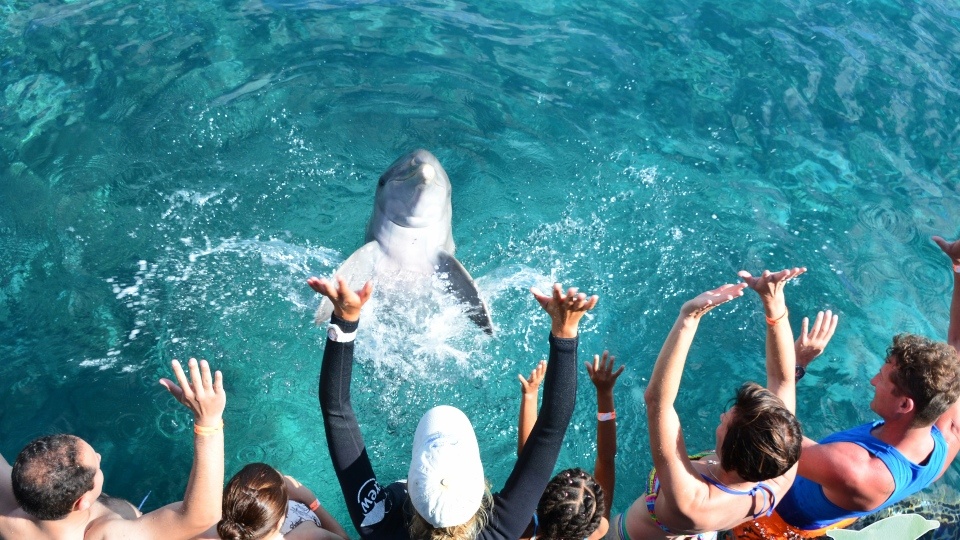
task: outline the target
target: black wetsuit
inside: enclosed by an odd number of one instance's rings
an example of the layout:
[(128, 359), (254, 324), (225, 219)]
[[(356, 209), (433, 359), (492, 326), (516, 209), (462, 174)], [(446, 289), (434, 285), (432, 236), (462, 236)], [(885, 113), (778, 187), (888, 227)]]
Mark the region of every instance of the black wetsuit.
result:
[[(320, 376), (320, 399), (329, 450), (351, 519), (361, 538), (407, 540), (411, 506), (408, 502), (405, 482), (397, 482), (381, 488), (371, 466), (350, 398), (354, 342), (340, 343), (327, 339)], [(524, 532), (551, 477), (565, 432), (573, 412), (577, 386), (576, 367), (577, 338), (561, 339), (550, 335), (550, 359), (543, 386), (543, 398), (540, 414), (524, 447), (502, 490), (494, 496), (494, 502), (487, 524), (477, 538), (483, 540), (516, 540)], [(358, 324), (346, 322), (334, 315), (331, 321), (345, 332), (354, 332)]]

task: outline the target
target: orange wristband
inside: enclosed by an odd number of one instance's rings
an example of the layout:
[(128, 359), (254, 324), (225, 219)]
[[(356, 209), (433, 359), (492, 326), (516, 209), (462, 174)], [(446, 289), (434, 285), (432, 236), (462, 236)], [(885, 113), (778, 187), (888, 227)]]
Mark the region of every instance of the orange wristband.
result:
[(765, 317), (767, 325), (773, 326), (779, 322), (782, 319), (787, 316), (788, 312), (788, 311), (785, 307), (785, 310), (783, 314), (776, 318)]
[(597, 412), (597, 420), (601, 422), (603, 421), (616, 420), (616, 414), (615, 410), (610, 412), (603, 412), (605, 413)]
[(311, 511), (315, 511), (319, 508), (320, 504), (318, 499), (315, 499), (311, 504), (310, 502), (309, 509)]
[(197, 435), (204, 436), (213, 434), (222, 431), (224, 426), (222, 419), (219, 424), (220, 425), (211, 427), (201, 426), (194, 424), (194, 433)]

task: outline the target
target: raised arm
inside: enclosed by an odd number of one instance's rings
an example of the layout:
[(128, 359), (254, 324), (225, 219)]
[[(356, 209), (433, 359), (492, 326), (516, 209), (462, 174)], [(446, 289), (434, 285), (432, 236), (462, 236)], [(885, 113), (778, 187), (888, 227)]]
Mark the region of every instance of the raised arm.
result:
[(690, 463), (678, 415), (674, 405), (677, 396), (686, 359), (701, 317), (715, 307), (742, 295), (747, 283), (725, 285), (702, 294), (684, 304), (658, 355), (644, 398), (646, 404), (651, 453), (663, 489), (660, 496), (671, 497), (677, 507), (684, 509), (707, 496), (708, 486), (702, 482)]
[(563, 293), (559, 284), (555, 284), (551, 296), (545, 295), (537, 289), (530, 289), (536, 300), (551, 317), (550, 354), (543, 385), (543, 397), (539, 415), (519, 457), (503, 488), (496, 496), (488, 527), (479, 538), (485, 539), (514, 540), (522, 535), (552, 474), (566, 430), (573, 412), (577, 388), (577, 369), (576, 358), (579, 322), (585, 313), (597, 304), (597, 296), (589, 297), (572, 288)]
[[(950, 318), (947, 335), (947, 342), (960, 353), (960, 239), (950, 243), (936, 235), (933, 240), (950, 259), (953, 271), (954, 284), (950, 310)], [(958, 401), (938, 418), (936, 425), (944, 435), (948, 443), (948, 454), (945, 466), (940, 475), (944, 474), (960, 451), (960, 401)]]
[(531, 372), (529, 377), (525, 378), (522, 374), (518, 374), (521, 387), (521, 398), (518, 428), (518, 446), (517, 453), (520, 454), (537, 418), (537, 403), (540, 385), (546, 372), (547, 361), (542, 359)]
[[(190, 410), (194, 417), (194, 459), (183, 501), (171, 504), (144, 515), (136, 520), (110, 520), (102, 523), (101, 534), (103, 538), (134, 538), (164, 540), (192, 539), (217, 523), (221, 516), (224, 475), (224, 440), (222, 415), (226, 402), (221, 371), (212, 375), (208, 362), (191, 358), (188, 363), (189, 380), (177, 360), (173, 360), (172, 367), (176, 380), (161, 379), (160, 383), (173, 395), (175, 399)], [(95, 522), (95, 529), (101, 526)]]
[[(384, 499), (391, 495), (377, 483), (351, 401), (351, 388), (355, 334), (358, 327), (361, 310), (372, 294), (372, 285), (369, 281), (358, 291), (352, 291), (343, 278), (338, 278), (335, 284), (329, 280), (311, 277), (307, 283), (312, 289), (327, 297), (334, 307), (320, 371), (319, 396), (329, 452), (352, 523), (362, 538), (375, 535), (377, 528), (390, 520), (381, 513), (383, 508), (402, 508), (401, 501), (390, 501), (389, 507)], [(390, 512), (390, 519), (394, 519), (398, 512)]]
[(738, 275), (746, 282), (748, 286), (759, 294), (764, 308), (766, 323), (766, 355), (767, 389), (779, 397), (789, 411), (794, 412), (796, 407), (796, 377), (795, 372), (796, 362), (792, 330), (791, 329), (783, 290), (786, 282), (805, 272), (806, 268), (792, 268), (773, 273), (765, 269), (759, 277), (752, 276), (749, 272), (741, 271)]
[(615, 458), (617, 450), (617, 435), (616, 418), (613, 389), (617, 379), (622, 373), (624, 369), (623, 364), (614, 372), (615, 357), (609, 356), (608, 352), (604, 351), (602, 356), (594, 355), (593, 362), (585, 362), (586, 369), (596, 389), (597, 405), (597, 453), (593, 475), (603, 491), (605, 506), (604, 516), (609, 521), (614, 496), (615, 482)]
[(931, 238), (950, 259), (953, 270), (954, 283), (950, 311), (950, 318), (947, 336), (947, 342), (960, 352), (960, 240), (949, 242), (938, 236)]

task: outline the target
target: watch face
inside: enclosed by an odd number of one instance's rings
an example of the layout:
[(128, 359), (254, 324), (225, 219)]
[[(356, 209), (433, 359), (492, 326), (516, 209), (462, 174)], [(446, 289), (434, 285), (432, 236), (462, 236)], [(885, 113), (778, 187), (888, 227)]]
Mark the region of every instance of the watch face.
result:
[(328, 327), (328, 338), (332, 340), (336, 341), (340, 334), (339, 328), (336, 325), (332, 325)]

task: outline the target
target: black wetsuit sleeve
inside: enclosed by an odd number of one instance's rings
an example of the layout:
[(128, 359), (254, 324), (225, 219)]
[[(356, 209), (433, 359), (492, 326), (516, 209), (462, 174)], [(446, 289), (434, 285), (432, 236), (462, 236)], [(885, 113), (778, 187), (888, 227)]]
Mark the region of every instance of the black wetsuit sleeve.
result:
[[(343, 343), (327, 339), (320, 375), (319, 397), (329, 451), (351, 520), (362, 539), (407, 538), (406, 528), (403, 523), (403, 502), (406, 492), (393, 485), (384, 490), (377, 482), (351, 402), (350, 388), (352, 377), (354, 341)], [(331, 322), (347, 333), (357, 330), (358, 322), (347, 322), (334, 315)]]
[(520, 537), (530, 522), (543, 492), (552, 475), (565, 433), (573, 413), (577, 388), (577, 368), (576, 361), (578, 338), (566, 339), (556, 338), (551, 335), (549, 339), (550, 345), (550, 355), (543, 385), (543, 397), (539, 415), (510, 475), (501, 491), (494, 496), (494, 507), (487, 525), (478, 537), (482, 540), (515, 540)]

